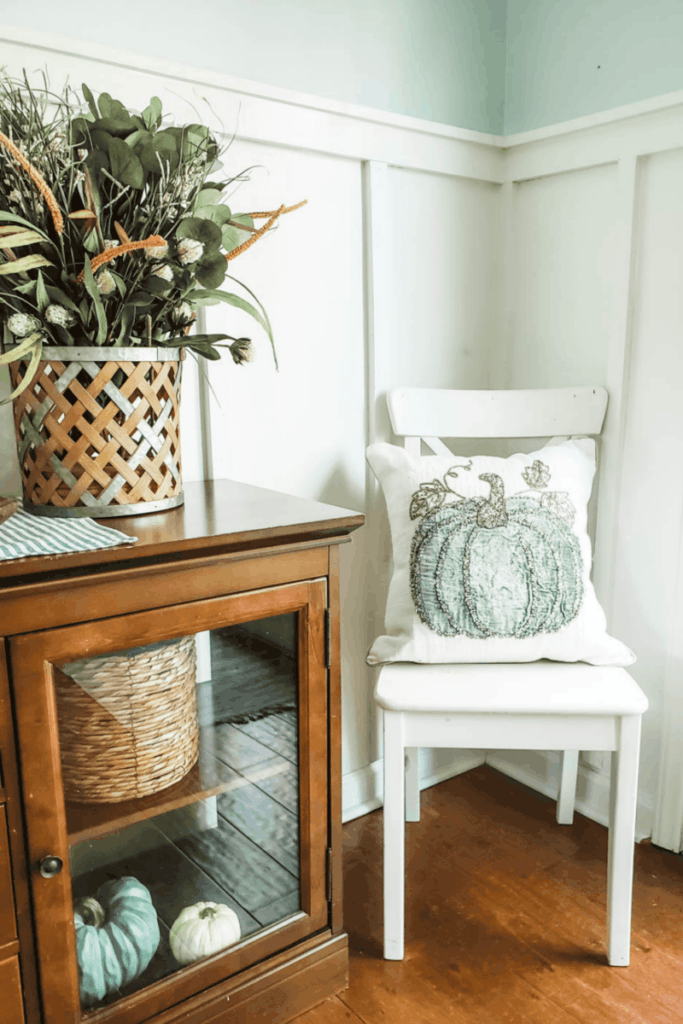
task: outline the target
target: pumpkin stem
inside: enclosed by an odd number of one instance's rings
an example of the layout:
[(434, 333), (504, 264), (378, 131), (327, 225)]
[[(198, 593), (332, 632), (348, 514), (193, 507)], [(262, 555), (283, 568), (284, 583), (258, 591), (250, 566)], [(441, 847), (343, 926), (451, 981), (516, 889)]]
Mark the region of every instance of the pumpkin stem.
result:
[(216, 910), (215, 906), (206, 906), (199, 912), (198, 917), (202, 919), (208, 918), (212, 918), (216, 916)]
[(104, 923), (106, 919), (106, 912), (98, 901), (93, 897), (83, 897), (74, 902), (74, 911), (80, 914), (85, 925), (91, 925), (100, 928)]
[(496, 474), (487, 473), (479, 475), (479, 479), (490, 484), (490, 496), (480, 507), (477, 514), (477, 525), (486, 529), (490, 529), (506, 525), (508, 521), (503, 484), (501, 477)]

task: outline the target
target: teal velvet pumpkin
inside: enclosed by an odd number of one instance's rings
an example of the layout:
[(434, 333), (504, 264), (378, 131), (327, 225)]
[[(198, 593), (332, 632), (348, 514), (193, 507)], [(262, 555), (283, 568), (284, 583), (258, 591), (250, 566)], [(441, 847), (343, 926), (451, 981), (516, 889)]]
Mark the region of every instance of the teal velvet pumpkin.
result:
[(418, 526), (412, 542), (410, 571), (412, 596), (420, 618), (433, 631), (444, 636), (464, 635), (474, 638), (503, 637), (523, 638), (560, 629), (578, 614), (583, 595), (583, 565), (578, 540), (567, 522), (532, 497), (518, 496), (505, 499), (502, 481), (496, 474), (484, 474), (479, 478), (491, 483), (490, 499), (473, 498), (429, 512)]
[(145, 970), (158, 948), (160, 937), (157, 916), (149, 891), (132, 876), (104, 883), (98, 891), (96, 898), (84, 897), (75, 902), (74, 909), (81, 1004), (87, 1008), (133, 981)]

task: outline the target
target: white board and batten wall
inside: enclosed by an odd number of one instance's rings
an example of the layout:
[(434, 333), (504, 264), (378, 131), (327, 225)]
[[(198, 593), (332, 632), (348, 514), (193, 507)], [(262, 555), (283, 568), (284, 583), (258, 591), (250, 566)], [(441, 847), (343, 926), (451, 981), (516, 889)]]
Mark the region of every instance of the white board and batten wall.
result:
[[(48, 66), (54, 85), (68, 76), (140, 108), (156, 93), (179, 122), (198, 118), (234, 139), (224, 160), (227, 170), (255, 167), (232, 201), (234, 210), (265, 209), (307, 198), (308, 207), (282, 219), (277, 230), (231, 266), (265, 303), (274, 326), (280, 370), (275, 373), (266, 338), (257, 336), (249, 319), (225, 307), (207, 309), (207, 327), (254, 337), (258, 359), (242, 368), (225, 359), (209, 366), (210, 391), (188, 372), (183, 397), (183, 449), (186, 480), (225, 476), (367, 512), (368, 524), (343, 548), (343, 813), (347, 819), (379, 805), (381, 798), (381, 742), (371, 700), (373, 679), (363, 655), (380, 624), (388, 549), (382, 505), (363, 456), (367, 442), (391, 437), (382, 397), (388, 388), (404, 384), (460, 388), (607, 384), (611, 397), (601, 463), (596, 584), (614, 631), (640, 655), (633, 672), (651, 700), (644, 727), (638, 830), (674, 850), (681, 847), (683, 723), (675, 713), (683, 682), (683, 651), (676, 626), (683, 610), (679, 541), (683, 516), (683, 405), (680, 401), (683, 255), (683, 96), (622, 111), (505, 139), (309, 96), (96, 46), (84, 49), (65, 38), (12, 29), (0, 30), (0, 63), (11, 72)], [(423, 752), (423, 785), (481, 762), (482, 758), (551, 795), (557, 781), (557, 754)], [(606, 821), (607, 761), (600, 755), (585, 755), (580, 772), (578, 809)], [(8, 410), (0, 415), (0, 489), (18, 486)], [(667, 785), (658, 789), (660, 762)]]

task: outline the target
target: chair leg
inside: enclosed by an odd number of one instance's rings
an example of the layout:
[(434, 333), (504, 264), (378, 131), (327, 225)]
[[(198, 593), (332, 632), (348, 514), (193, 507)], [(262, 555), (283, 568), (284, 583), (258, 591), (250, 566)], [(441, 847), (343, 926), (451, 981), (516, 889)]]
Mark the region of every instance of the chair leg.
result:
[(572, 750), (570, 751), (562, 751), (561, 774), (556, 810), (556, 819), (559, 824), (572, 825), (576, 793), (579, 751)]
[(404, 822), (405, 806), (404, 721), (402, 713), (384, 710), (384, 876), (384, 959), (402, 960), (404, 955), (404, 917), (405, 827)]
[(641, 719), (637, 714), (621, 717), (619, 728), (618, 749), (612, 753), (611, 766), (610, 810), (608, 850), (607, 899), (607, 935), (608, 963), (613, 966), (628, 966), (630, 957), (631, 918), (635, 830)]
[(405, 748), (405, 821), (418, 822), (420, 818), (419, 760), (419, 748)]

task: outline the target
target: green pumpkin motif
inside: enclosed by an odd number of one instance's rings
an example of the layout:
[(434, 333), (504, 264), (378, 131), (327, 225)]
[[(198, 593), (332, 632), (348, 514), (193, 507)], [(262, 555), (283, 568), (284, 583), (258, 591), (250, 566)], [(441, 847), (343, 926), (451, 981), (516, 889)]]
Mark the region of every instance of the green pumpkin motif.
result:
[(85, 897), (75, 901), (74, 910), (81, 1004), (86, 1009), (133, 981), (146, 969), (158, 948), (160, 937), (157, 915), (149, 891), (134, 877), (125, 877), (104, 883), (97, 892), (97, 898)]
[(429, 511), (419, 524), (412, 542), (410, 573), (412, 597), (421, 620), (433, 631), (444, 636), (463, 635), (474, 638), (503, 637), (523, 638), (558, 630), (577, 616), (583, 596), (583, 564), (578, 541), (568, 522), (534, 497), (524, 494), (506, 498), (501, 477), (486, 472), (479, 477), (490, 485), (490, 498), (468, 498)]

